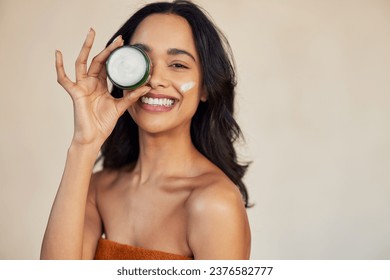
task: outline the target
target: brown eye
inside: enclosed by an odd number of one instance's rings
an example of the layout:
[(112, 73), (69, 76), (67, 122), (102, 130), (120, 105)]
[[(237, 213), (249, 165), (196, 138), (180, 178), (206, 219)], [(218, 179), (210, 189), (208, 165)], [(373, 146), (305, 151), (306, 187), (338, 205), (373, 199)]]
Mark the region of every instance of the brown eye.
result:
[(183, 69), (188, 69), (188, 67), (183, 65), (184, 64), (177, 63), (173, 63), (175, 64), (171, 64), (170, 67), (174, 68)]

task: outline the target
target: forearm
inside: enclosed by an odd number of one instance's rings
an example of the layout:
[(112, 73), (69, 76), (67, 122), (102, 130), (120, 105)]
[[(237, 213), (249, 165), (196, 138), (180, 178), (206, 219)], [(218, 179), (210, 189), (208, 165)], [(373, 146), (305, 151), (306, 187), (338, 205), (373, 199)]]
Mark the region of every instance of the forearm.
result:
[(68, 151), (67, 158), (63, 175), (50, 215), (42, 245), (41, 254), (41, 259), (80, 259), (82, 255), (82, 250), (85, 210), (89, 184), (94, 164), (99, 148), (93, 145), (83, 146), (72, 144)]

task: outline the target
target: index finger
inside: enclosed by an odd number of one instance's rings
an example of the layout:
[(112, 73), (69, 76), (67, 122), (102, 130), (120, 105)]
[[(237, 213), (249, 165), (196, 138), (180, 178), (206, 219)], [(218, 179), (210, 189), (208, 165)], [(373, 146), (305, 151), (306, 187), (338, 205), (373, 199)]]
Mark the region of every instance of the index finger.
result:
[(95, 36), (95, 32), (91, 27), (90, 29), (85, 40), (81, 49), (78, 57), (75, 64), (76, 80), (77, 81), (87, 77), (87, 62), (90, 51), (92, 47)]

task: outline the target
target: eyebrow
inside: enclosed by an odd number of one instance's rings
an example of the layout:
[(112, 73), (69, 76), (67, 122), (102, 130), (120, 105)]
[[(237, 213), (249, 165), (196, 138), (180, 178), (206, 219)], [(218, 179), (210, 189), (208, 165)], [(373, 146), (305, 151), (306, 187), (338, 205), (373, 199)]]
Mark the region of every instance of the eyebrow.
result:
[[(176, 48), (170, 48), (167, 50), (167, 54), (170, 55), (178, 55), (183, 54), (188, 56), (194, 60), (196, 63), (196, 60), (194, 56), (189, 52), (188, 51)], [(137, 43), (135, 44), (131, 45), (139, 48), (146, 52), (152, 52), (152, 49), (148, 46), (144, 44)]]

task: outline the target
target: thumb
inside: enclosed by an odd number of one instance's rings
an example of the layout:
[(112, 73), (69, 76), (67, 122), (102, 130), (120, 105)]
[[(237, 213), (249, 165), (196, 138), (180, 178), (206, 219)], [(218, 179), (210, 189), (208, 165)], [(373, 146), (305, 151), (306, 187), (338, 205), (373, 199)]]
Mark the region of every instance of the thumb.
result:
[(151, 88), (147, 86), (143, 86), (143, 87), (137, 89), (133, 91), (124, 91), (124, 97), (117, 99), (117, 103), (116, 104), (118, 112), (119, 112), (121, 116), (127, 109), (138, 101), (140, 97), (146, 94), (150, 91)]

